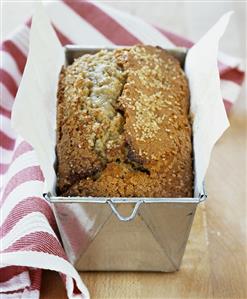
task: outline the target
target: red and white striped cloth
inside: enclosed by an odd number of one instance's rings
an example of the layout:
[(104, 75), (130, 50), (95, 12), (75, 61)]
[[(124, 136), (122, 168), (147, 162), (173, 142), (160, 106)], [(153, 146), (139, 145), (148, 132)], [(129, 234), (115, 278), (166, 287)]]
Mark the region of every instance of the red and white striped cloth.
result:
[[(64, 283), (69, 298), (88, 298), (88, 292), (75, 269), (68, 261), (59, 240), (54, 216), (48, 203), (42, 198), (43, 176), (32, 147), (14, 133), (10, 126), (11, 110), (26, 62), (28, 52), (29, 34), (31, 22), (27, 22), (2, 43), (1, 47), (2, 63), (0, 71), (1, 98), (0, 111), (1, 122), (0, 137), (1, 156), (0, 171), (2, 192), (0, 205), (1, 213), (0, 223), (1, 236), (0, 294), (4, 294), (2, 298), (38, 298), (41, 284), (41, 269), (49, 269), (59, 272)], [(191, 47), (193, 43), (179, 36), (165, 30), (154, 27), (137, 18), (99, 3), (95, 3), (64, 0), (47, 5), (47, 10), (57, 34), (62, 44), (109, 45), (131, 45), (139, 43), (159, 45), (165, 48), (175, 46)], [(222, 87), (222, 93), (226, 109), (229, 110), (237, 97), (244, 78), (244, 73), (240, 66), (241, 60), (220, 53), (219, 69)]]

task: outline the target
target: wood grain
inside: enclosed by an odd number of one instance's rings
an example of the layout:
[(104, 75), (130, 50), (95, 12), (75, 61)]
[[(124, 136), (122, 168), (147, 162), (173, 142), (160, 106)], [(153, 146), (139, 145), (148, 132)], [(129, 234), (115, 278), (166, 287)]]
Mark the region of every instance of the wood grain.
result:
[[(98, 273), (81, 273), (81, 277), (89, 289), (92, 298), (115, 298), (119, 299), (124, 298), (225, 298), (243, 299), (247, 298), (246, 263), (246, 223), (245, 219), (246, 213), (246, 143), (247, 139), (246, 132), (247, 120), (246, 116), (240, 116), (233, 114), (230, 127), (215, 147), (207, 177), (207, 189), (209, 197), (205, 204), (201, 204), (197, 212), (181, 268), (179, 272), (166, 274), (162, 273)], [(41, 299), (61, 299), (66, 298), (65, 289), (57, 273), (45, 271), (43, 277)]]

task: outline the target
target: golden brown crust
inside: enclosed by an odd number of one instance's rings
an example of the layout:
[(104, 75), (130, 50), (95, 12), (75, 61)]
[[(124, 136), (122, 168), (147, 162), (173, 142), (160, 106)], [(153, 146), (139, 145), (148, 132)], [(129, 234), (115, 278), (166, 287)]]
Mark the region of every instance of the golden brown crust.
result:
[[(58, 182), (59, 193), (66, 195), (96, 196), (181, 197), (191, 197), (193, 186), (191, 128), (188, 115), (189, 99), (188, 83), (178, 61), (164, 50), (150, 46), (135, 46), (128, 49), (118, 49), (109, 54), (103, 53), (100, 57), (90, 58), (101, 62), (107, 60), (112, 68), (117, 68), (119, 73), (107, 72), (110, 77), (117, 85), (104, 85), (111, 91), (110, 104), (114, 114), (109, 118), (106, 109), (100, 112), (102, 130), (95, 132), (94, 142), (99, 139), (101, 147), (91, 146), (87, 142), (91, 140), (93, 128), (98, 121), (97, 111), (99, 105), (89, 109), (87, 104), (92, 93), (90, 84), (98, 84), (97, 80), (92, 82), (91, 74), (87, 72), (88, 64), (87, 57), (80, 60), (77, 64), (83, 66), (83, 75), (72, 65), (61, 72), (58, 96), (57, 132)], [(63, 92), (70, 84), (68, 78), (72, 70), (77, 74), (72, 76), (82, 76), (89, 86), (89, 93), (85, 92), (82, 82), (79, 89), (75, 89), (75, 78), (72, 84), (73, 101), (69, 100), (68, 95)], [(86, 113), (82, 113), (82, 105), (87, 107)]]

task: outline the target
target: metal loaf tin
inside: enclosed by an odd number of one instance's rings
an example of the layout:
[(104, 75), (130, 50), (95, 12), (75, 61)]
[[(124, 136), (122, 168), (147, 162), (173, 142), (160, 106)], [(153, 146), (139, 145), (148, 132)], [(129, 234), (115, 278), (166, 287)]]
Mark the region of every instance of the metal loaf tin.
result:
[[(153, 271), (172, 272), (179, 269), (191, 228), (198, 203), (206, 198), (205, 192), (192, 198), (127, 198), (61, 197), (48, 193), (44, 195), (47, 200), (51, 202), (65, 250), (71, 263), (79, 270), (84, 271)], [(87, 53), (95, 53), (103, 47), (93, 47), (65, 46), (65, 65), (71, 64), (75, 58)], [(168, 50), (178, 58), (183, 66), (186, 54), (184, 49)]]

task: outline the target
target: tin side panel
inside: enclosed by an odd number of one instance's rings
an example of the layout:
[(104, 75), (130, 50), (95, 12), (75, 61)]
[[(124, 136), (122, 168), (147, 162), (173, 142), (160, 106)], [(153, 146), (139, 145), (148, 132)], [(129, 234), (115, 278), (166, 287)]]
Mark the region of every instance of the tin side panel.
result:
[(168, 204), (170, 203), (159, 204), (155, 204), (149, 205), (144, 205), (140, 212), (144, 222), (152, 233), (154, 237), (159, 243), (164, 253), (168, 258), (174, 269), (178, 270), (180, 266), (187, 242), (194, 217), (196, 210), (197, 204), (193, 203), (189, 204), (190, 203), (176, 203)]
[(53, 209), (63, 243), (66, 252), (71, 263), (74, 264), (78, 259), (81, 254), (84, 253), (89, 245), (110, 216), (112, 212), (107, 205), (98, 204), (78, 203), (53, 203)]
[[(197, 204), (175, 204), (171, 203), (149, 204), (143, 204), (140, 208), (139, 213), (134, 220), (126, 222), (119, 221), (117, 217), (112, 213), (110, 207), (106, 204), (65, 204), (71, 208), (67, 209), (61, 213), (60, 204), (55, 206), (56, 214), (64, 244), (67, 253), (70, 260), (78, 270), (85, 271), (155, 271), (172, 272), (178, 270), (184, 252)], [(133, 208), (133, 204), (119, 204), (118, 208), (121, 213), (128, 215)]]

